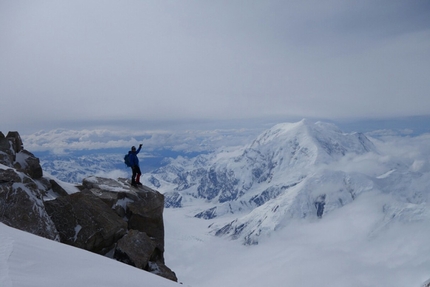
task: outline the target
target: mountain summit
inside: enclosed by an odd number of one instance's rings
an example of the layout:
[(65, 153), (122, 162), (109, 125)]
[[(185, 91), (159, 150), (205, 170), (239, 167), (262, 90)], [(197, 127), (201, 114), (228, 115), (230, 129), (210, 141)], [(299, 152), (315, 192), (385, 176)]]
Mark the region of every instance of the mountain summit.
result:
[(270, 153), (274, 153), (274, 155), (282, 158), (289, 167), (305, 167), (312, 165), (323, 163), (328, 163), (341, 157), (348, 153), (362, 154), (371, 151), (375, 151), (375, 147), (363, 134), (359, 133), (345, 134), (335, 126), (331, 124), (320, 122), (313, 123), (308, 120), (303, 120), (297, 123), (286, 123), (278, 124), (264, 132), (253, 141), (249, 146), (244, 149), (248, 151), (252, 150)]

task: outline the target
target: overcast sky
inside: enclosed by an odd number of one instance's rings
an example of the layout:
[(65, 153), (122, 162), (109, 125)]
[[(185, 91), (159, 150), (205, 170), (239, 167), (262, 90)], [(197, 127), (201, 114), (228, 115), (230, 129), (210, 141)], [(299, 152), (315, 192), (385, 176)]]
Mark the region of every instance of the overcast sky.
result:
[(371, 0), (349, 1), (345, 0), (217, 1), (140, 1), (76, 0), (72, 1), (0, 0), (0, 131), (15, 130), (36, 131), (49, 128), (149, 122), (211, 122), (235, 120), (306, 117), (335, 119), (430, 115), (430, 0)]

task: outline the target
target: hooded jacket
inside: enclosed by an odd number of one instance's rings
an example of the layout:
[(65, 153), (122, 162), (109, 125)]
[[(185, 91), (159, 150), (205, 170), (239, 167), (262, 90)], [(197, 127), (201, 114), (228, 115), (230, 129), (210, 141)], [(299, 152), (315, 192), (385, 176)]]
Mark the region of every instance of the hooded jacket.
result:
[(129, 153), (129, 160), (132, 167), (135, 166), (139, 166), (139, 160), (137, 156), (137, 155), (140, 151), (141, 150), (141, 146), (139, 146), (139, 148), (135, 151), (130, 150)]

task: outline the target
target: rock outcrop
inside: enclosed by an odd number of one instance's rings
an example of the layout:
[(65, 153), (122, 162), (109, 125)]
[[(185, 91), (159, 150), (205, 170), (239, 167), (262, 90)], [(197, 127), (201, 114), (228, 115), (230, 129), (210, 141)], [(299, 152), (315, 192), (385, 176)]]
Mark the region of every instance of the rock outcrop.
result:
[(24, 149), (22, 141), (18, 132), (9, 132), (6, 137), (0, 131), (0, 221), (12, 227), (106, 256), (177, 282), (176, 274), (165, 265), (164, 256), (164, 225), (163, 218), (164, 196), (157, 191), (144, 186), (132, 189), (125, 179), (116, 180), (98, 177), (91, 177), (84, 179), (82, 185), (72, 190), (66, 190), (55, 180), (43, 177), (43, 172), (38, 159), (31, 153)]
[(28, 151), (23, 148), (23, 144), (20, 136), (18, 132), (9, 132), (6, 137), (0, 131), (0, 163), (14, 168), (19, 171), (24, 173), (29, 176), (33, 179), (37, 179), (42, 178), (43, 172), (38, 158), (35, 157), (32, 153)]
[(66, 196), (57, 197), (57, 199), (45, 202), (46, 210), (51, 217), (55, 224), (59, 233), (61, 242), (93, 252), (98, 253), (103, 255), (113, 248), (117, 240), (124, 236), (127, 231), (127, 223), (124, 221), (100, 199), (89, 193), (85, 192), (79, 192)]
[(111, 210), (115, 212), (117, 217), (122, 219), (127, 225), (128, 230), (127, 234), (118, 241), (113, 252), (113, 258), (172, 280), (177, 281), (176, 274), (165, 265), (164, 256), (164, 223), (163, 219), (164, 201), (164, 196), (157, 191), (145, 186), (137, 188), (131, 188), (125, 179), (116, 180), (98, 177), (89, 177), (83, 180), (82, 193), (90, 194), (106, 204)]
[(0, 221), (12, 227), (22, 230), (50, 239), (59, 240), (59, 235), (54, 223), (46, 211), (44, 205), (43, 198), (50, 193), (55, 193), (52, 189), (52, 185), (50, 181), (42, 177), (42, 170), (40, 166), (39, 161), (33, 154), (23, 149), (21, 138), (17, 132), (9, 132), (6, 137), (0, 131)]

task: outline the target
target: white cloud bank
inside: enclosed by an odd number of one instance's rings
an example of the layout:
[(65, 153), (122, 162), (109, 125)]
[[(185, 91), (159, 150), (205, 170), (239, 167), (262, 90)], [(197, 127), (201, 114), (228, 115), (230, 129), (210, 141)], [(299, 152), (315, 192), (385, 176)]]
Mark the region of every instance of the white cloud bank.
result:
[(58, 130), (42, 131), (28, 135), (22, 135), (24, 145), (26, 149), (33, 152), (42, 151), (49, 151), (56, 154), (63, 154), (66, 150), (70, 151), (77, 150), (94, 150), (120, 148), (124, 148), (128, 150), (131, 146), (136, 146), (140, 143), (144, 144), (142, 152), (164, 149), (189, 152), (197, 152), (213, 150), (222, 146), (240, 145), (245, 143), (258, 133), (259, 129), (248, 129), (212, 130), (207, 131), (201, 130), (169, 131), (142, 131), (120, 130), (103, 130), (99, 129), (91, 130)]

